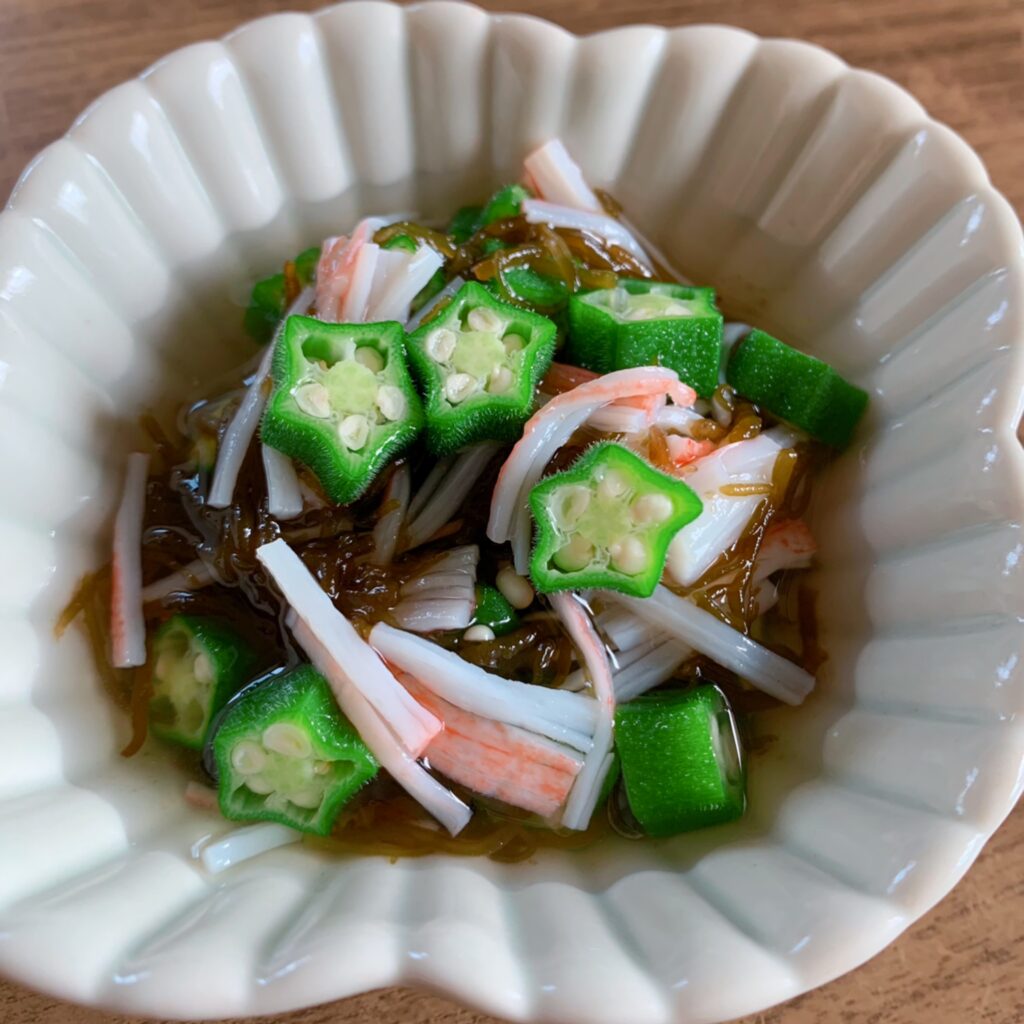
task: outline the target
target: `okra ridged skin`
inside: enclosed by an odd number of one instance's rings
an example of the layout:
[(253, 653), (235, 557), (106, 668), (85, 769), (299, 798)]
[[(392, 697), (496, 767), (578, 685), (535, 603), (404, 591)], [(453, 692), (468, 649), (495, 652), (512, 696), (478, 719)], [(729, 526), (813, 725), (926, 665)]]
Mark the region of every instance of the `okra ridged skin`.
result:
[[(206, 742), (213, 718), (249, 680), (258, 660), (249, 646), (233, 628), (217, 618), (182, 615), (175, 615), (161, 626), (155, 635), (153, 644), (154, 676), (154, 692), (150, 701), (149, 716), (150, 729), (157, 738), (200, 751)], [(158, 673), (173, 670), (179, 681), (189, 682), (203, 708), (203, 718), (191, 728), (181, 719), (180, 710), (173, 703)], [(205, 680), (196, 679), (201, 670)]]
[(567, 349), (569, 361), (599, 373), (647, 365), (662, 366), (673, 370), (702, 397), (709, 397), (718, 385), (723, 326), (723, 316), (716, 308), (714, 290), (706, 287), (693, 287), (645, 280), (621, 279), (617, 287), (631, 296), (650, 296), (663, 297), (691, 310), (689, 315), (652, 315), (649, 319), (624, 320), (605, 305), (595, 304), (617, 289), (606, 289), (575, 294), (569, 301), (569, 338)]
[(702, 500), (687, 484), (664, 473), (621, 445), (605, 441), (592, 447), (567, 470), (549, 476), (535, 486), (528, 497), (536, 528), (536, 540), (530, 563), (530, 574), (537, 592), (548, 593), (565, 590), (609, 589), (637, 597), (649, 597), (660, 582), (672, 537), (702, 512)]
[(868, 393), (847, 382), (826, 363), (797, 350), (759, 329), (753, 329), (732, 349), (726, 372), (727, 381), (737, 392), (775, 416), (798, 427), (818, 440), (837, 448), (843, 448), (848, 445), (869, 400)]
[[(243, 323), (246, 332), (255, 340), (263, 344), (270, 341), (287, 308), (285, 278), (283, 273), (277, 273), (256, 282), (252, 290), (250, 301), (245, 313)], [(313, 283), (320, 255), (320, 247), (312, 247), (299, 254), (294, 261), (297, 278), (303, 287)]]
[[(443, 313), (407, 336), (408, 359), (425, 395), (426, 440), (432, 454), (443, 457), (472, 444), (489, 440), (507, 442), (518, 441), (525, 423), (532, 413), (537, 386), (554, 356), (556, 326), (544, 316), (496, 300), (484, 286), (470, 281), (459, 290)], [(484, 316), (498, 326), (492, 331), (469, 326), (473, 316)], [(514, 336), (523, 344), (513, 352), (502, 347)], [(456, 382), (468, 389), (465, 397), (453, 395), (452, 386)], [(494, 390), (498, 372), (508, 375), (501, 391)]]
[(743, 815), (746, 805), (746, 776), (730, 708), (722, 692), (712, 685), (704, 685), (688, 691), (670, 691), (642, 696), (620, 706), (616, 711), (615, 736), (626, 795), (632, 815), (649, 836), (660, 838), (735, 820)]
[[(326, 681), (312, 666), (303, 665), (253, 690), (227, 710), (211, 743), (217, 768), (219, 805), (226, 818), (237, 821), (272, 821), (315, 835), (328, 835), (343, 806), (378, 773), (379, 766), (351, 724), (341, 713)], [(295, 736), (295, 729), (304, 734), (310, 747), (305, 757), (286, 757), (262, 746), (272, 729), (285, 726), (284, 736)], [(322, 799), (317, 807), (300, 806), (288, 800), (288, 795), (308, 797), (303, 789), (324, 787)], [(254, 750), (268, 762), (261, 770), (245, 773), (236, 766), (248, 760), (251, 768)], [(288, 778), (290, 785), (273, 787), (273, 776)], [(271, 792), (254, 792), (247, 784), (258, 778), (262, 781), (257, 788)], [(307, 787), (302, 772), (310, 775)], [(318, 770), (316, 765), (327, 765), (326, 770)]]
[[(261, 424), (261, 440), (308, 467), (317, 477), (331, 502), (345, 505), (362, 497), (381, 470), (416, 439), (424, 425), (423, 408), (406, 364), (404, 330), (396, 321), (365, 324), (330, 324), (305, 316), (290, 316), (276, 343), (271, 370), (274, 385)], [(378, 397), (386, 386), (392, 395), (400, 394), (404, 410), (396, 420), (369, 424), (364, 444), (356, 450), (348, 447), (339, 434), (343, 418), (361, 414), (336, 409), (333, 404), (322, 419), (303, 412), (294, 393), (306, 379), (308, 384), (316, 384), (314, 362), (347, 348), (375, 350), (385, 362), (383, 368), (372, 375)], [(353, 361), (339, 358), (329, 363), (327, 371), (318, 371), (321, 378), (339, 364)], [(364, 420), (378, 415), (370, 400)]]

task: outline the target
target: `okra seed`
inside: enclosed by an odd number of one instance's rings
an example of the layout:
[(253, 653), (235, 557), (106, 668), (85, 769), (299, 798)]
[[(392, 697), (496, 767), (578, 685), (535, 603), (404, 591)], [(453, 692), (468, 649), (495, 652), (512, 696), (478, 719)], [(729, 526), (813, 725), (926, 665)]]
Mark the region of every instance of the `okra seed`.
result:
[(314, 773), (317, 775), (326, 775), (330, 770), (330, 766), (328, 762), (324, 761), (317, 761), (314, 765)]
[(501, 317), (491, 309), (484, 307), (476, 307), (469, 312), (467, 318), (467, 325), (474, 331), (493, 333), (498, 333), (504, 325)]
[(632, 518), (637, 524), (650, 525), (656, 525), (664, 522), (672, 515), (673, 507), (671, 499), (665, 494), (654, 493), (641, 496), (634, 501), (631, 507)]
[(384, 360), (382, 356), (375, 348), (368, 346), (362, 346), (357, 348), (354, 354), (355, 361), (365, 366), (376, 374), (384, 368)]
[(521, 351), (526, 347), (526, 341), (519, 333), (510, 333), (504, 336), (503, 342), (506, 352), (510, 354)]
[(483, 642), (490, 641), (495, 639), (495, 633), (489, 626), (482, 624), (476, 624), (468, 628), (463, 635), (463, 640), (474, 642)]
[(231, 762), (234, 769), (241, 774), (246, 776), (259, 774), (265, 768), (267, 761), (266, 752), (260, 744), (250, 741), (243, 741), (234, 748), (231, 754)]
[(447, 328), (440, 328), (430, 333), (426, 340), (426, 347), (428, 355), (437, 362), (446, 363), (451, 359), (457, 344), (457, 337), (454, 331)]
[(657, 311), (653, 309), (645, 307), (639, 307), (628, 311), (625, 315), (627, 319), (634, 321), (644, 321), (657, 318), (659, 315)]
[(612, 544), (609, 551), (613, 568), (627, 575), (635, 575), (641, 573), (647, 567), (648, 559), (646, 548), (637, 537), (627, 537)]
[(618, 473), (613, 470), (609, 470), (604, 475), (598, 484), (598, 496), (604, 500), (613, 500), (619, 498), (627, 491), (628, 487), (627, 481)]
[(528, 580), (516, 573), (512, 566), (506, 566), (497, 573), (495, 582), (498, 589), (514, 608), (521, 610), (530, 606), (534, 599), (534, 591)]
[(160, 679), (166, 679), (173, 673), (176, 659), (169, 652), (164, 652), (158, 656), (153, 670), (155, 678)]
[(283, 756), (297, 758), (309, 758), (312, 753), (312, 746), (308, 734), (302, 729), (289, 723), (279, 722), (271, 725), (264, 731), (261, 738), (264, 747)]
[(321, 419), (330, 417), (332, 411), (328, 391), (323, 385), (317, 382), (311, 382), (302, 385), (293, 392), (295, 400), (301, 411), (310, 416)]
[(338, 430), (339, 437), (345, 447), (351, 450), (361, 450), (368, 440), (369, 426), (367, 418), (359, 414), (353, 414), (345, 417), (339, 425)]
[(564, 545), (555, 552), (553, 559), (558, 568), (566, 572), (579, 571), (586, 568), (593, 560), (595, 552), (594, 545), (580, 535), (575, 535)]
[(323, 790), (317, 786), (307, 786), (288, 795), (288, 800), (295, 805), (304, 809), (313, 810), (319, 807), (323, 799)]
[(201, 684), (208, 685), (212, 683), (214, 679), (213, 667), (209, 658), (205, 652), (200, 652), (196, 656), (193, 662), (193, 674), (196, 681)]
[(383, 416), (390, 421), (397, 421), (405, 415), (407, 406), (406, 398), (403, 392), (397, 387), (393, 385), (383, 385), (379, 388), (376, 400), (377, 406)]
[(458, 404), (466, 400), (477, 390), (477, 380), (469, 374), (463, 373), (456, 373), (449, 376), (445, 383), (445, 396), (451, 404)]
[(512, 371), (508, 368), (503, 366), (499, 366), (492, 370), (488, 382), (487, 389), (490, 393), (499, 395), (507, 393), (513, 384), (514, 379)]
[(577, 484), (561, 487), (557, 493), (557, 503), (555, 511), (555, 516), (559, 526), (565, 529), (573, 529), (590, 506), (591, 492), (589, 487)]
[(260, 774), (256, 774), (246, 778), (245, 783), (249, 790), (258, 795), (268, 795), (274, 792), (275, 787), (266, 777)]
[(688, 316), (692, 315), (691, 310), (680, 302), (673, 302), (666, 307), (665, 314), (671, 316)]

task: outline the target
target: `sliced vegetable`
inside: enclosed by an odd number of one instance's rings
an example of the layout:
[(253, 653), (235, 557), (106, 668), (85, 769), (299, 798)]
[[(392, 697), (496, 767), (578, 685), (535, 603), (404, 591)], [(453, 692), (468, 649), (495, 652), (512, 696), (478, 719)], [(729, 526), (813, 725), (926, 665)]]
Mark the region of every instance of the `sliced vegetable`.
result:
[(516, 570), (522, 574), (528, 571), (530, 558), (531, 522), (529, 511), (529, 493), (542, 476), (545, 467), (555, 453), (596, 410), (613, 402), (652, 396), (669, 396), (678, 405), (685, 407), (692, 405), (696, 398), (695, 391), (680, 382), (674, 371), (655, 367), (641, 367), (611, 373), (584, 383), (552, 399), (532, 416), (503, 466), (493, 493), (487, 535), (495, 544), (511, 540)]
[(212, 743), (218, 769), (220, 810), (228, 819), (242, 821), (271, 821), (313, 834), (327, 835), (342, 807), (377, 773), (378, 764), (349, 721), (340, 712), (325, 678), (310, 666), (301, 666), (251, 692), (232, 706), (221, 722)]
[(517, 438), (532, 409), (536, 388), (553, 355), (556, 329), (552, 322), (534, 313), (496, 301), (484, 287), (472, 281), (463, 286), (443, 313), (408, 336), (409, 359), (426, 393), (427, 444), (436, 455), (447, 455), (475, 442), (487, 440), (510, 441)]
[(149, 706), (150, 729), (161, 738), (194, 749), (202, 749), (214, 716), (248, 680), (255, 663), (255, 658), (244, 640), (228, 625), (214, 618), (177, 615), (165, 622), (155, 636), (153, 646), (152, 694)]
[(272, 368), (274, 384), (261, 427), (263, 442), (306, 464), (315, 473), (328, 496), (338, 504), (348, 503), (363, 495), (379, 471), (417, 436), (423, 422), (422, 409), (404, 360), (403, 331), (398, 323), (354, 324), (327, 324), (310, 317), (290, 316), (275, 347)]
[(664, 837), (740, 818), (745, 811), (745, 774), (735, 721), (724, 695), (714, 686), (704, 685), (690, 691), (648, 695), (620, 706), (616, 714), (616, 742), (628, 804), (635, 819), (649, 836)]
[(461, 244), (469, 239), (476, 231), (484, 207), (477, 205), (467, 205), (458, 209), (447, 226), (446, 232), (457, 244)]
[(847, 382), (827, 364), (789, 346), (761, 330), (753, 329), (733, 347), (726, 371), (727, 382), (738, 392), (773, 415), (802, 429), (813, 437), (837, 448), (847, 446), (868, 402), (868, 393)]
[(476, 609), (470, 625), (487, 627), (491, 632), (491, 638), (508, 633), (518, 628), (520, 621), (515, 609), (505, 596), (495, 587), (489, 584), (476, 584)]
[[(244, 329), (255, 340), (262, 343), (270, 341), (288, 306), (288, 291), (284, 272), (257, 281), (253, 287), (249, 304), (244, 317)], [(293, 260), (296, 279), (301, 287), (307, 287), (314, 282), (321, 248), (317, 246), (303, 251)]]
[(552, 475), (533, 488), (529, 500), (537, 528), (537, 538), (530, 569), (534, 584), (541, 593), (570, 589), (608, 588), (640, 597), (650, 596), (661, 578), (670, 542), (677, 532), (701, 512), (702, 502), (686, 484), (662, 473), (631, 451), (615, 443), (603, 443), (592, 448), (566, 471)]
[(657, 365), (670, 367), (702, 397), (709, 397), (718, 385), (723, 319), (715, 306), (713, 289), (642, 280), (621, 279), (616, 287), (573, 295), (569, 302), (569, 340), (566, 357), (582, 366), (601, 373), (633, 366)]
[(499, 299), (503, 301), (535, 308), (539, 312), (552, 315), (566, 305), (570, 296), (569, 288), (564, 280), (541, 273), (531, 267), (510, 267), (497, 274), (487, 282), (486, 287)]
[(500, 188), (493, 194), (481, 211), (476, 226), (476, 230), (486, 227), (496, 221), (520, 216), (523, 201), (532, 197), (532, 192), (521, 184), (515, 183)]

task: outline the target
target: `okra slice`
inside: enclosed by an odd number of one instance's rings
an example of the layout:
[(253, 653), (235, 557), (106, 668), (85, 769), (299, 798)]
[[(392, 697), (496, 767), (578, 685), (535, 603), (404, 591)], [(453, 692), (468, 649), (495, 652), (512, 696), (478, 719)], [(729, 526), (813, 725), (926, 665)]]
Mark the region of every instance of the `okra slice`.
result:
[(657, 365), (672, 369), (702, 397), (709, 397), (718, 385), (723, 323), (723, 316), (715, 307), (714, 289), (643, 280), (621, 279), (615, 287), (577, 294), (569, 299), (569, 324), (568, 361), (600, 373), (644, 365)]
[(220, 807), (226, 818), (239, 821), (274, 821), (312, 834), (327, 835), (343, 806), (377, 773), (379, 766), (349, 721), (342, 715), (325, 679), (310, 666), (301, 666), (244, 694), (225, 714), (211, 743), (217, 768)]
[(670, 541), (680, 529), (702, 512), (702, 501), (688, 485), (657, 470), (639, 456), (617, 444), (608, 442), (592, 447), (567, 470), (543, 479), (530, 493), (530, 505), (538, 529), (530, 569), (536, 590), (546, 593), (568, 589), (605, 588), (640, 597), (650, 597), (662, 576)]
[(737, 392), (775, 416), (798, 427), (817, 439), (838, 448), (847, 446), (868, 402), (868, 394), (845, 380), (826, 363), (793, 348), (761, 330), (753, 329), (732, 348), (726, 372), (727, 381)]
[(533, 193), (523, 185), (516, 183), (502, 187), (493, 194), (480, 213), (476, 226), (476, 231), (499, 220), (516, 217), (520, 215), (523, 200), (532, 198)]
[(447, 226), (446, 233), (457, 245), (466, 241), (475, 233), (483, 208), (478, 205), (467, 205), (458, 209)]
[(445, 311), (410, 335), (407, 344), (408, 357), (424, 390), (428, 446), (435, 455), (446, 455), (483, 440), (514, 441), (520, 436), (522, 426), (532, 413), (535, 391), (553, 356), (556, 328), (550, 320), (532, 312), (496, 301), (484, 286), (470, 281), (458, 291)]
[(160, 627), (154, 639), (153, 656), (152, 695), (149, 706), (150, 727), (157, 737), (194, 749), (201, 749), (206, 739), (212, 718), (247, 681), (256, 660), (248, 646), (234, 630), (216, 618), (176, 615)]
[(664, 837), (740, 818), (746, 805), (744, 765), (735, 722), (726, 698), (716, 686), (706, 685), (684, 692), (677, 691), (647, 695), (620, 706), (616, 711), (615, 730), (616, 744), (628, 805), (637, 822), (649, 836)]
[[(271, 339), (287, 308), (285, 278), (282, 272), (256, 282), (252, 290), (250, 301), (244, 317), (245, 331), (258, 342), (265, 343)], [(294, 261), (297, 278), (304, 288), (314, 281), (321, 247), (312, 247), (299, 254)]]
[(471, 625), (482, 625), (491, 629), (497, 637), (517, 629), (519, 623), (519, 617), (515, 609), (503, 594), (495, 587), (489, 584), (477, 584), (475, 589), (476, 593), (476, 606)]
[(274, 386), (261, 424), (262, 441), (305, 464), (316, 475), (330, 500), (342, 505), (363, 495), (380, 470), (415, 438), (423, 426), (423, 410), (405, 362), (404, 333), (399, 323), (333, 324), (302, 316), (290, 316), (278, 341), (271, 364)]

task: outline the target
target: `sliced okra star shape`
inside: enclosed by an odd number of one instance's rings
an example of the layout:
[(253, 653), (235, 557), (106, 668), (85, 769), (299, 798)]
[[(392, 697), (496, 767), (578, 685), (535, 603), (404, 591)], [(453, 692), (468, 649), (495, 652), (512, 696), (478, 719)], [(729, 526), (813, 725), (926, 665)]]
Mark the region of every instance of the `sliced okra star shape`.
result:
[(150, 728), (157, 737), (194, 749), (202, 749), (213, 717), (247, 681), (255, 659), (247, 644), (229, 627), (215, 618), (175, 615), (161, 627), (154, 638), (152, 692), (149, 707)]
[(669, 544), (677, 532), (700, 513), (703, 503), (688, 485), (661, 472), (623, 446), (605, 442), (592, 448), (567, 470), (543, 479), (530, 493), (530, 504), (537, 527), (537, 539), (531, 562), (531, 576), (538, 591), (546, 593), (566, 589), (610, 589), (640, 597), (650, 597), (662, 576)]
[(227, 819), (274, 821), (312, 834), (327, 834), (342, 807), (376, 774), (379, 766), (349, 721), (341, 714), (325, 679), (310, 666), (302, 666), (253, 688), (229, 708), (218, 727), (212, 743), (217, 769), (220, 808)]
[(379, 471), (417, 436), (423, 424), (422, 407), (405, 363), (404, 332), (397, 322), (362, 324), (328, 324), (309, 317), (290, 316), (275, 349), (272, 367), (274, 385), (261, 426), (262, 441), (305, 464), (316, 475), (329, 498), (340, 505), (354, 501), (365, 492)]
[(537, 314), (499, 302), (482, 286), (472, 281), (461, 288), (443, 314), (418, 329), (408, 337), (408, 356), (425, 392), (428, 446), (435, 455), (447, 455), (467, 445), (486, 440), (511, 441), (518, 439), (523, 425), (532, 413), (536, 387), (550, 363), (554, 350), (556, 327), (550, 320)]
[(599, 373), (645, 365), (657, 365), (672, 369), (702, 397), (709, 397), (719, 383), (723, 317), (714, 304), (714, 289), (643, 280), (621, 279), (615, 287), (573, 295), (569, 304), (568, 360)]

